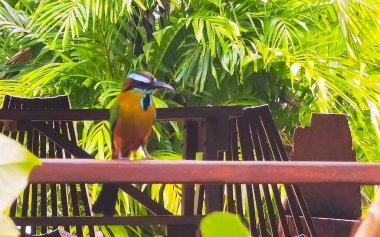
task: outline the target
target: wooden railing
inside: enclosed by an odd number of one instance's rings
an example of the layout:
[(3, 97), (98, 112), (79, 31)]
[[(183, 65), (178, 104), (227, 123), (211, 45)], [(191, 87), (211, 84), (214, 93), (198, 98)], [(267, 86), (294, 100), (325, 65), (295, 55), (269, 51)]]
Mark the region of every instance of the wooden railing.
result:
[(346, 162), (278, 162), (274, 161), (258, 162), (242, 161), (238, 162), (234, 161), (188, 161), (184, 160), (178, 161), (129, 161), (121, 160), (107, 161), (83, 159), (72, 160), (68, 159), (59, 160), (55, 159), (42, 159), (42, 166), (36, 167), (32, 172), (29, 179), (30, 183), (91, 183), (122, 182), (134, 183), (207, 184), (293, 184), (316, 183), (343, 183), (366, 184), (380, 184), (380, 164), (370, 163)]
[[(0, 120), (21, 120), (26, 117), (28, 121), (96, 121), (109, 120), (109, 110), (103, 109), (57, 109), (41, 110), (37, 109), (29, 110), (22, 110), (0, 109)], [(157, 109), (156, 120), (179, 120), (202, 119), (210, 117), (218, 117), (222, 118), (233, 117), (239, 117), (243, 115), (243, 111), (241, 107), (225, 106), (219, 107), (186, 108), (173, 108)]]

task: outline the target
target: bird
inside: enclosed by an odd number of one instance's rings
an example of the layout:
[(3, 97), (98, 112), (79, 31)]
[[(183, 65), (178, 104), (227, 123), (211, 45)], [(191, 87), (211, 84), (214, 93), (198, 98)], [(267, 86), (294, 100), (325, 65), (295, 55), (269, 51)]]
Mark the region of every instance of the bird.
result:
[[(156, 109), (152, 99), (152, 92), (156, 89), (165, 89), (174, 90), (174, 88), (168, 84), (157, 80), (150, 72), (144, 71), (134, 72), (128, 75), (122, 87), (121, 93), (117, 96), (116, 101), (110, 110), (110, 118), (112, 146), (112, 159), (129, 159), (132, 153), (141, 147), (145, 157), (151, 159), (146, 147), (150, 135), (152, 131), (152, 127), (156, 114)], [(117, 199), (118, 187), (116, 184), (105, 183), (102, 187), (100, 194), (92, 207), (93, 213), (100, 213), (106, 216), (113, 216), (115, 213), (115, 207)]]

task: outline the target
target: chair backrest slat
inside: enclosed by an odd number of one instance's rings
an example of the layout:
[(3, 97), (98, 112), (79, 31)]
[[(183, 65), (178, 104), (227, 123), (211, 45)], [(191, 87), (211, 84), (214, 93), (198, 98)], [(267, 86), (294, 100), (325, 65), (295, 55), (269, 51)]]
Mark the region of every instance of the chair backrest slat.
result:
[[(29, 206), (29, 202), (31, 191), (32, 185), (28, 185), (25, 189), (23, 195), (23, 200), (21, 204), (22, 206), (22, 211), (21, 216), (25, 217), (29, 216), (29, 210), (30, 210)], [(33, 144), (32, 143), (33, 135), (31, 132), (27, 132), (27, 138), (26, 145), (28, 150), (32, 151)], [(26, 228), (25, 226), (21, 226), (21, 232), (25, 232)]]
[[(270, 112), (268, 106), (261, 107), (262, 111), (260, 115), (262, 123), (268, 133), (268, 138), (270, 145), (271, 145), (275, 160), (280, 161), (289, 161), (283, 144), (279, 135), (273, 119)], [(306, 225), (307, 230), (311, 236), (317, 236), (317, 232), (313, 223), (311, 217), (310, 213), (305, 201), (304, 197), (300, 191), (299, 186), (295, 185), (290, 185), (291, 189), (287, 189), (294, 191), (290, 193), (288, 191), (286, 195), (290, 196), (294, 195), (298, 203), (298, 210), (296, 210), (294, 217), (297, 218), (299, 213), (303, 215)]]
[(279, 217), (279, 219), (282, 229), (283, 232), (286, 237), (290, 237), (291, 236), (288, 224), (286, 220), (286, 214), (283, 206), (281, 200), (281, 196), (280, 191), (277, 185), (271, 185), (273, 194), (275, 201)]
[[(254, 149), (255, 155), (257, 161), (271, 161), (270, 152), (270, 148), (267, 143), (264, 130), (261, 125), (260, 121), (255, 117), (249, 120), (249, 126)], [(264, 201), (266, 205), (270, 222), (272, 233), (274, 237), (278, 236), (278, 232), (276, 220), (276, 216), (274, 212), (274, 205), (272, 202), (272, 198), (269, 189), (271, 185), (263, 184), (262, 188), (264, 196)]]
[[(51, 211), (51, 215), (54, 217), (58, 216), (58, 211), (57, 192), (57, 186), (59, 185), (54, 184), (50, 184), (50, 197)], [(55, 146), (56, 146), (54, 142), (52, 140), (48, 139), (47, 146), (48, 146), (48, 150), (47, 153), (49, 158), (55, 158), (56, 156), (55, 150), (56, 152)], [(53, 122), (47, 122), (47, 127), (53, 127)], [(58, 228), (58, 226), (52, 226), (52, 228), (53, 230)]]
[[(226, 207), (229, 212), (233, 212), (241, 216), (243, 219), (248, 218), (249, 227), (252, 236), (260, 236), (265, 237), (272, 236), (277, 237), (280, 235), (286, 237), (291, 237), (290, 229), (285, 210), (281, 198), (281, 194), (280, 187), (276, 184), (245, 184), (243, 185), (226, 185), (225, 190), (227, 203)], [(226, 151), (226, 160), (240, 161), (238, 160), (251, 161), (288, 161), (283, 145), (276, 128), (268, 107), (266, 106), (248, 108), (244, 109), (244, 116), (231, 119), (229, 125), (230, 129)], [(283, 185), (285, 192), (288, 197), (287, 201), (292, 213), (293, 222), (299, 235), (304, 234), (312, 236), (317, 236), (309, 214), (307, 208), (303, 205), (304, 201), (301, 193), (298, 193), (298, 186), (294, 185)], [(249, 208), (245, 212), (244, 217), (244, 206)], [(304, 215), (302, 221), (300, 215)]]
[[(47, 198), (47, 194), (48, 190), (47, 188), (47, 184), (41, 184), (40, 187), (41, 188), (40, 195), (41, 199), (40, 200), (40, 216), (43, 217), (47, 217), (47, 205), (48, 207)], [(46, 148), (47, 140), (45, 135), (40, 134), (40, 156), (43, 157), (48, 157)], [(42, 233), (46, 233), (48, 230), (49, 229), (45, 226), (44, 225), (41, 229), (41, 230)]]
[[(274, 154), (273, 149), (268, 142), (271, 133), (266, 132), (263, 126), (263, 123), (259, 116), (254, 116), (250, 115), (250, 127), (252, 139), (257, 160), (260, 161), (269, 161), (273, 160), (282, 161), (282, 159), (276, 158), (277, 156)], [(284, 209), (282, 205), (280, 191), (277, 185), (264, 185), (264, 191), (266, 192), (265, 196), (267, 201), (272, 202), (271, 205), (267, 205), (273, 234), (273, 236), (278, 236), (278, 230), (277, 226), (275, 222), (275, 214), (272, 205), (276, 207), (281, 225), (282, 225), (285, 236), (290, 236), (290, 232), (288, 226), (286, 222), (286, 218)], [(269, 191), (269, 187), (273, 191), (271, 192)], [(273, 193), (271, 197), (269, 193)]]
[[(71, 215), (78, 216), (80, 215), (80, 212), (78, 202), (78, 197), (77, 193), (76, 184), (71, 184), (65, 187), (69, 189), (69, 190), (71, 198), (71, 208), (68, 209), (70, 209), (72, 213), (70, 213)], [(69, 134), (68, 136), (68, 131), (67, 122), (60, 122), (59, 124), (59, 128), (60, 132), (65, 139), (70, 141)], [(65, 153), (64, 154), (65, 159), (71, 159), (72, 157), (70, 153), (66, 150), (61, 150)], [(76, 226), (78, 236), (82, 236), (83, 234), (82, 228), (80, 226)]]
[[(238, 132), (239, 134), (239, 138), (241, 149), (243, 160), (254, 161), (254, 157), (252, 140), (249, 128), (249, 124), (246, 117), (238, 118), (237, 125)], [(253, 208), (252, 211), (256, 209), (257, 213), (253, 213), (250, 216), (257, 214), (258, 219), (259, 223), (260, 236), (266, 237), (268, 236), (267, 232), (266, 223), (260, 189), (259, 185), (247, 185), (247, 193), (252, 191), (253, 196), (253, 200), (256, 205), (256, 208)], [(248, 199), (248, 201), (252, 201), (252, 199)]]
[(202, 215), (203, 213), (204, 201), (205, 197), (204, 199), (205, 191), (205, 186), (203, 185), (199, 185), (198, 188), (198, 194), (195, 194), (198, 196), (197, 203), (198, 201), (197, 206), (196, 214), (198, 215)]
[[(227, 211), (231, 213), (235, 213), (236, 211), (234, 203), (234, 185), (230, 184), (228, 184), (226, 185), (227, 203)], [(230, 131), (228, 134), (228, 140), (226, 154), (226, 160), (228, 161), (232, 161), (233, 157), (232, 152), (233, 141), (232, 137), (232, 133), (234, 130), (233, 128), (234, 124), (234, 120), (231, 120), (229, 124)]]
[[(37, 201), (39, 193), (39, 184), (34, 184), (36, 185), (31, 185), (31, 217), (35, 217), (39, 216), (37, 214), (38, 203)], [(33, 135), (32, 149), (33, 154), (34, 154), (39, 157), (40, 157), (39, 149), (40, 141), (40, 137), (38, 132), (34, 130), (32, 131)], [(33, 235), (37, 233), (37, 228), (36, 226), (32, 226), (31, 229), (31, 234)], [(25, 204), (23, 205), (27, 205), (29, 204)]]
[[(13, 203), (10, 209), (10, 216), (14, 216), (17, 210), (17, 203), (19, 202), (18, 199), (20, 198), (17, 198)], [(22, 145), (24, 142), (24, 133), (21, 134), (20, 133), (18, 139), (15, 132), (12, 132), (11, 137), (13, 139), (18, 140)], [(8, 131), (4, 131), (4, 135), (9, 135), (9, 132)]]
[[(228, 159), (237, 161), (239, 160), (238, 149), (237, 138), (236, 123), (233, 123), (231, 127), (235, 129), (230, 130), (230, 137), (231, 153), (230, 152), (231, 158)], [(244, 217), (243, 210), (243, 200), (239, 198), (239, 199), (236, 200), (236, 214), (243, 218)], [(236, 184), (232, 186), (234, 186), (235, 196), (240, 197), (242, 196), (242, 186), (244, 185)]]
[[(274, 122), (271, 116), (262, 118), (268, 110), (269, 113), (269, 108), (265, 107), (259, 107), (256, 111), (252, 110), (248, 110), (246, 114), (249, 119), (251, 127), (253, 130), (255, 135), (254, 138), (254, 143), (256, 143), (256, 146), (260, 146), (264, 149), (262, 151), (256, 150), (256, 154), (259, 160), (264, 160), (268, 161), (271, 160), (270, 154), (271, 152), (273, 160), (278, 161), (283, 161), (287, 160), (287, 156), (283, 156), (279, 150), (279, 146), (283, 146), (281, 140), (276, 140), (276, 134), (278, 135), (277, 129), (273, 129)], [(291, 197), (289, 200), (289, 205), (292, 211), (292, 216), (296, 226), (299, 235), (300, 234), (304, 233), (302, 223), (300, 218), (298, 214), (299, 207), (298, 206), (297, 200), (292, 190), (292, 187), (288, 185), (284, 185), (285, 190), (287, 195)], [(286, 223), (283, 219), (281, 222), (282, 225), (287, 226), (283, 229), (289, 229)], [(277, 203), (278, 208), (282, 208), (281, 204)], [(285, 216), (280, 217), (285, 219)], [(277, 190), (277, 187), (273, 188)], [(281, 214), (285, 214), (282, 211)], [(270, 148), (268, 147), (270, 144)]]
[(249, 219), (249, 225), (250, 231), (252, 236), (258, 236), (258, 231), (256, 225), (257, 222), (256, 217), (255, 204), (254, 200), (253, 187), (252, 185), (246, 185), (247, 197), (248, 202), (248, 206), (249, 210), (248, 209)]
[[(34, 185), (28, 185), (21, 196), (15, 202), (11, 208), (11, 216), (31, 217), (64, 216), (80, 216), (84, 214), (88, 217), (92, 215), (88, 198), (87, 186), (83, 184), (36, 184)], [(45, 158), (71, 159), (80, 156), (90, 156), (78, 147), (75, 129), (73, 123), (64, 121), (40, 122), (30, 122), (26, 118), (1, 125), (0, 131), (23, 144), (33, 153), (37, 156)], [(23, 98), (6, 95), (4, 99), (3, 109), (27, 109), (31, 108), (44, 109), (52, 109), (61, 108), (70, 109), (70, 104), (68, 96), (60, 96), (48, 98)], [(73, 228), (69, 226), (64, 226), (65, 232), (74, 233), (78, 236), (84, 236), (83, 228), (88, 228), (90, 236), (95, 236), (94, 226), (85, 227), (77, 226)], [(35, 226), (30, 226), (31, 234), (41, 234), (57, 228), (59, 223), (54, 226), (45, 227)], [(58, 140), (64, 142), (64, 145), (57, 144), (53, 137), (58, 135)], [(76, 156), (61, 147), (67, 147), (77, 154)], [(48, 131), (56, 131), (52, 138), (49, 137)], [(26, 226), (21, 226), (21, 232), (25, 233)], [(21, 207), (21, 213), (17, 210)]]

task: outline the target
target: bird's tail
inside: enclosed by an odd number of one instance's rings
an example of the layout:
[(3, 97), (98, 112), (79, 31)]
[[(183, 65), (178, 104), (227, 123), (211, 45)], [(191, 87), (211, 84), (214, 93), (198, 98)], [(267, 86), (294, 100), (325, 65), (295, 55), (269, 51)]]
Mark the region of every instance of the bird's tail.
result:
[(115, 209), (117, 198), (118, 189), (118, 185), (114, 184), (104, 184), (100, 193), (97, 199), (92, 207), (92, 211), (95, 213), (101, 213), (106, 216), (112, 216), (116, 213)]

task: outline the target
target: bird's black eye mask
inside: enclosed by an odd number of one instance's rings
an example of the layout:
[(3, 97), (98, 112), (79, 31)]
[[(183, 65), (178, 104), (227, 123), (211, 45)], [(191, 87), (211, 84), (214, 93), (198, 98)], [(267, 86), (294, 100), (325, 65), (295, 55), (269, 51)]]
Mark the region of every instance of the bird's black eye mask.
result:
[(132, 79), (132, 81), (128, 88), (126, 88), (122, 91), (125, 92), (129, 90), (134, 89), (141, 91), (145, 93), (151, 93), (152, 89), (153, 84), (154, 86), (155, 78), (148, 78), (144, 76), (137, 73), (133, 73), (129, 75), (128, 74), (128, 78)]

